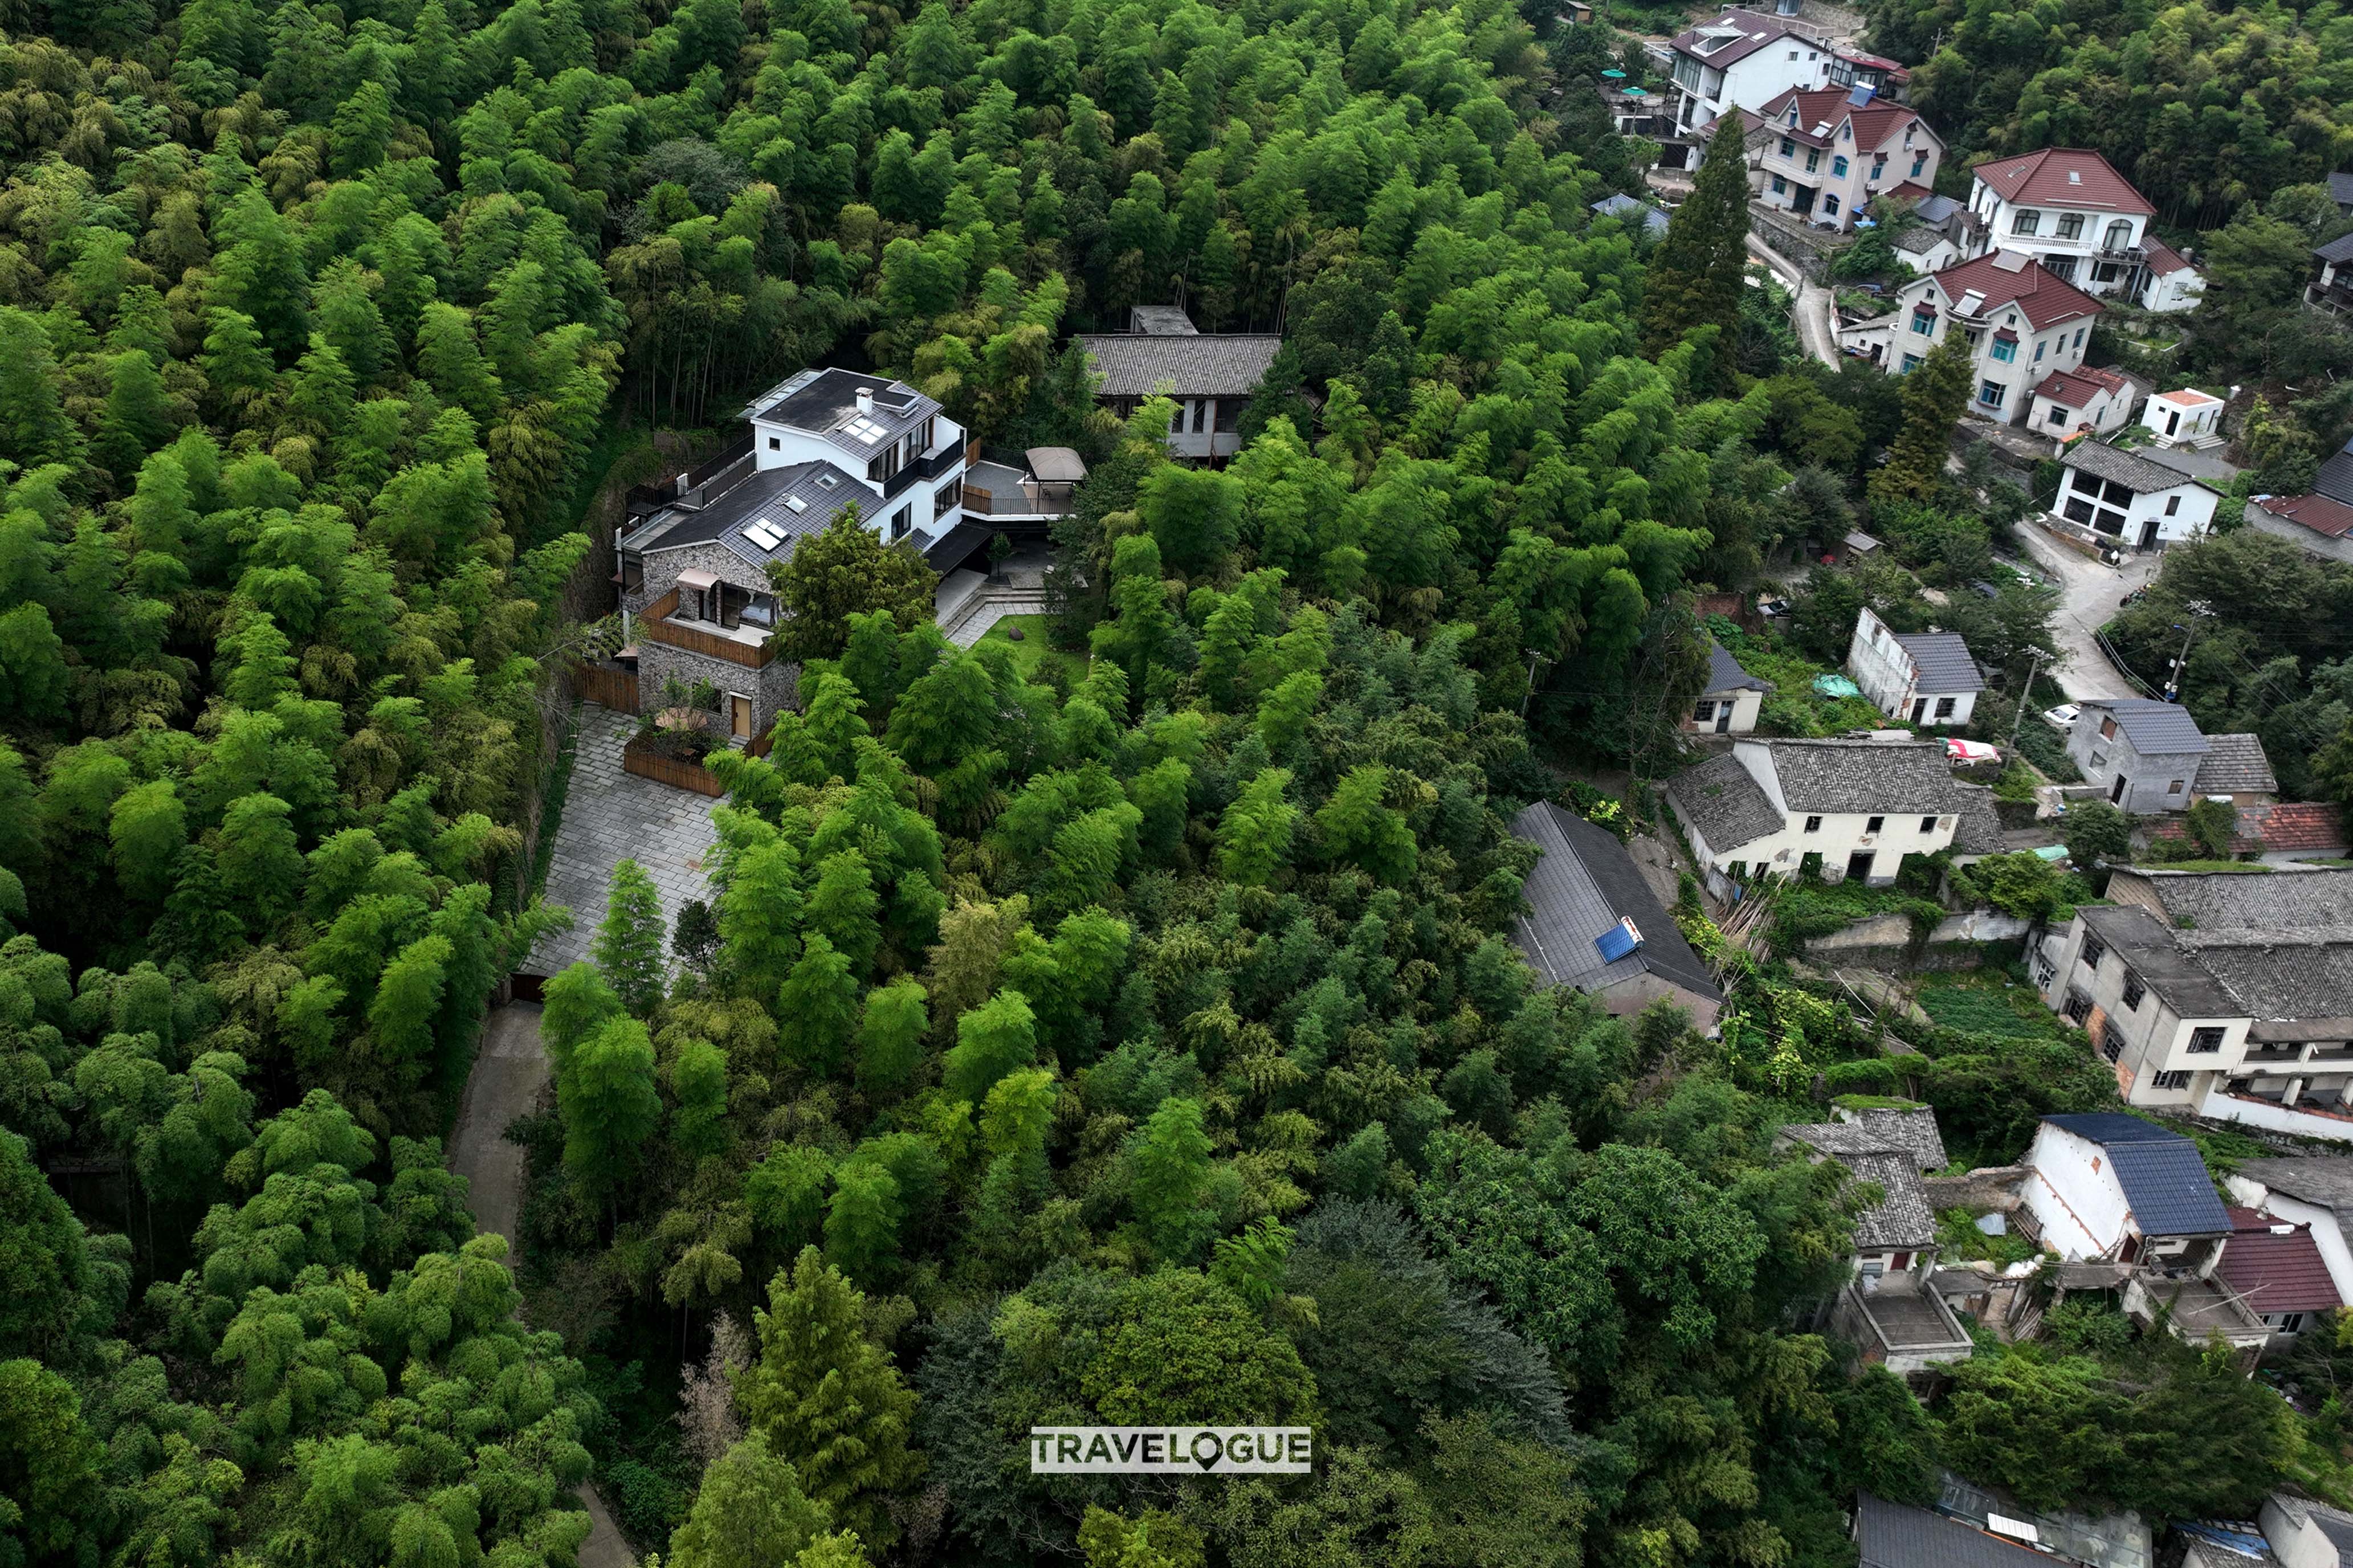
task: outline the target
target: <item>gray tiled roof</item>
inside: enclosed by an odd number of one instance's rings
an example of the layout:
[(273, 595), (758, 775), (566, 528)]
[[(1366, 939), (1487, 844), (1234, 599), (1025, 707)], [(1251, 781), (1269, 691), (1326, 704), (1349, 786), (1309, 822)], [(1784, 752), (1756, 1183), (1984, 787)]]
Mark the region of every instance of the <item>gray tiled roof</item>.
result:
[[(2353, 260), (2353, 233), (2348, 233), (2315, 248), (2313, 254), (2324, 261), (2339, 264)], [(2332, 175), (2332, 179), (2342, 177)]]
[(1677, 808), (1715, 850), (1723, 851), (1778, 831), (1786, 822), (1760, 786), (1733, 753), (1725, 753), (1676, 775), (1668, 784), (1668, 794)]
[(2042, 1568), (2044, 1559), (2031, 1548), (1996, 1537), (1958, 1521), (1925, 1510), (1885, 1500), (1867, 1491), (1858, 1495), (1855, 1535), (1860, 1551), (1860, 1568)]
[(2203, 754), (2210, 746), (2187, 710), (2178, 704), (2149, 699), (2098, 699), (2083, 702), (2084, 721), (2094, 713), (2104, 712), (2113, 717), (2126, 742), (2142, 756)]
[[(943, 410), (940, 404), (909, 385), (875, 374), (828, 367), (805, 370), (754, 401), (747, 416), (820, 436), (861, 461), (871, 458)], [(856, 396), (861, 390), (872, 393), (872, 405), (867, 416), (882, 432), (871, 443), (849, 434), (843, 428), (860, 415)]]
[(2242, 470), (2238, 466), (2208, 453), (2185, 447), (2149, 447), (2136, 455), (2190, 480), (2202, 481), (2211, 489), (2221, 489), (2237, 477)]
[(1960, 803), (1945, 749), (1940, 742), (1880, 742), (1865, 740), (1778, 740), (1767, 743), (1783, 800), (1790, 814), (1944, 814), (1957, 811)]
[(1100, 379), (1097, 392), (1107, 397), (1149, 397), (1166, 382), (1173, 396), (1246, 396), (1259, 386), (1282, 342), (1277, 334), (1213, 334), (1161, 336), (1111, 334), (1081, 336), (1075, 340), (1086, 351)]
[(1770, 683), (1746, 672), (1729, 651), (1715, 639), (1710, 638), (1710, 670), (1707, 692), (1745, 689), (1765, 692), (1771, 690)]
[(2226, 1017), (2239, 1015), (2238, 1001), (2200, 962), (2182, 951), (2176, 940), (2177, 931), (2139, 906), (2091, 906), (2079, 911), (2087, 929), (2116, 953), (2146, 984), (2178, 1013), (2188, 1017)]
[(2259, 738), (2252, 733), (2231, 733), (2207, 736), (2209, 750), (2198, 767), (2192, 790), (2199, 794), (2253, 793), (2277, 793), (2278, 784)]
[[(867, 488), (830, 462), (812, 462), (754, 471), (697, 510), (676, 510), (654, 520), (625, 547), (638, 554), (654, 554), (691, 545), (719, 542), (752, 568), (743, 582), (766, 589), (765, 567), (769, 561), (787, 558), (796, 541), (820, 531), (849, 505), (872, 506), (874, 497)], [(745, 530), (764, 521), (781, 538), (778, 546), (771, 551), (750, 538)], [(795, 512), (789, 502), (799, 500), (804, 509)]]
[(2140, 493), (2158, 493), (2194, 482), (2189, 475), (2147, 459), (2132, 452), (2087, 440), (2064, 455), (2063, 466), (2121, 483)]
[(1630, 225), (1640, 220), (1647, 233), (1664, 234), (1670, 224), (1668, 216), (1653, 207), (1622, 193), (1618, 193), (1589, 205), (1590, 210), (1601, 216), (1615, 217)]
[(2004, 852), (2007, 845), (1991, 789), (1983, 785), (1955, 784), (1959, 802), (1953, 847), (1961, 854), (1988, 855)]
[(2353, 1154), (2267, 1158), (2245, 1161), (2239, 1167), (2240, 1173), (2296, 1198), (2333, 1209), (2343, 1209), (2353, 1216)]
[(1918, 1172), (1908, 1155), (1886, 1151), (1837, 1155), (1858, 1181), (1879, 1184), (1883, 1194), (1882, 1200), (1855, 1217), (1854, 1242), (1859, 1248), (1896, 1247), (1926, 1247), (1936, 1242), (1936, 1221)]
[(2182, 932), (2176, 941), (2187, 956), (2200, 964), (2240, 1004), (2233, 1012), (2262, 1021), (2345, 1019), (2353, 1016), (2353, 923), (2338, 932), (2247, 931), (2224, 932), (2221, 941), (2202, 942), (2200, 932)]
[(1901, 1109), (1881, 1107), (1852, 1112), (1854, 1120), (1785, 1126), (1782, 1133), (1820, 1152), (1842, 1158), (1850, 1153), (1897, 1152), (1905, 1154), (1921, 1172), (1941, 1169), (1948, 1162), (1932, 1108)]
[(2353, 173), (2331, 172), (2327, 175), (2327, 184), (2331, 198), (2341, 206), (2353, 205)]
[(2046, 1116), (2043, 1121), (2103, 1146), (2141, 1234), (2151, 1237), (2192, 1235), (2228, 1235), (2232, 1227), (2196, 1145), (2189, 1140), (2136, 1117), (2115, 1111)]
[(1917, 673), (1917, 690), (1927, 695), (1967, 694), (1985, 689), (1983, 677), (1960, 635), (1949, 631), (1896, 635), (1895, 639), (1911, 657)]
[(1198, 335), (1198, 330), (1185, 309), (1181, 306), (1166, 305), (1149, 306), (1140, 305), (1131, 308), (1130, 317), (1132, 329), (1136, 334), (1186, 336)]
[[(2269, 873), (2167, 871), (2161, 868), (2138, 868), (2117, 874), (2129, 879), (2132, 890), (2145, 890), (2181, 929), (2211, 933), (2220, 928), (2344, 930), (2353, 909), (2353, 867), (2276, 870)], [(2119, 890), (2112, 884), (2110, 898), (2118, 898)]]
[(2322, 464), (2313, 484), (2314, 491), (2343, 503), (2353, 504), (2353, 439), (2348, 439), (2343, 447)]
[[(1646, 973), (1656, 974), (1712, 1001), (1721, 996), (1707, 970), (1646, 884), (1626, 848), (1610, 833), (1546, 801), (1526, 807), (1513, 822), (1514, 834), (1544, 851), (1522, 890), (1532, 910), (1516, 923), (1514, 938), (1529, 963), (1549, 983), (1595, 992)], [(1593, 942), (1624, 917), (1632, 919), (1644, 942), (1642, 947), (1615, 961), (1604, 961)]]

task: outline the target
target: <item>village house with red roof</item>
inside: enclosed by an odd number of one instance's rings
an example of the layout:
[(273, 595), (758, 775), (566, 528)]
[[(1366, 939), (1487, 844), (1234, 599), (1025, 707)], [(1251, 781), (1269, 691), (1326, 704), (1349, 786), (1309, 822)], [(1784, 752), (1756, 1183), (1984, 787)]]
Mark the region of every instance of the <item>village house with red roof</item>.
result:
[(1929, 195), (1944, 153), (1944, 143), (1915, 111), (1897, 102), (1878, 100), (1869, 87), (1788, 90), (1768, 100), (1759, 111), (1762, 135), (1752, 135), (1763, 180), (1758, 200), (1803, 222), (1843, 233), (1851, 230), (1871, 196), (1881, 194), (1914, 202)]
[(2036, 390), (2052, 373), (2080, 370), (2091, 326), (2103, 309), (2098, 301), (2019, 253), (1996, 250), (1906, 284), (1896, 297), (1884, 366), (1897, 375), (1917, 367), (1932, 349), (1957, 331), (1968, 343), (1974, 363), (1968, 412), (2004, 424), (2019, 424), (2030, 416)]
[(2096, 151), (2049, 148), (1975, 165), (1969, 207), (1982, 222), (1980, 247), (2030, 258), (2055, 277), (2096, 298), (2116, 298), (2152, 310), (2187, 310), (2195, 304), (2204, 283), (2186, 258), (2148, 237), (2146, 226), (2157, 209)]
[(2103, 435), (2125, 426), (2142, 389), (2121, 372), (2085, 365), (2064, 371), (2053, 370), (2033, 387), (2029, 427), (2063, 444), (2083, 434)]

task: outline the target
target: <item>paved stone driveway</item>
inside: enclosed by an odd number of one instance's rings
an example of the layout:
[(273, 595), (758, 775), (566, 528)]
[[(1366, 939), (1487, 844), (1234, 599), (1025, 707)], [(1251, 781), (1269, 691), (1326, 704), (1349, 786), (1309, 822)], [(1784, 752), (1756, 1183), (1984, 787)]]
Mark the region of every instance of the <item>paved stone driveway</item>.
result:
[(572, 910), (573, 929), (543, 936), (522, 970), (550, 976), (586, 956), (607, 910), (612, 867), (624, 858), (634, 858), (654, 880), (665, 921), (673, 931), (680, 910), (690, 900), (712, 897), (705, 868), (715, 845), (711, 815), (718, 801), (623, 773), (621, 750), (637, 726), (635, 717), (585, 702), (579, 708), (575, 761), (545, 883), (545, 900)]

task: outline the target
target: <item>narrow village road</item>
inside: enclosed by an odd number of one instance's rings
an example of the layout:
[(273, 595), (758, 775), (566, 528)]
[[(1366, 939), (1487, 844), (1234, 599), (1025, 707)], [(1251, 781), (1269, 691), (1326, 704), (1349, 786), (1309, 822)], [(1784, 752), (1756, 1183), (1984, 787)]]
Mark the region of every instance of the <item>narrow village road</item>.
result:
[(2098, 698), (2127, 698), (2142, 695), (2110, 661), (2094, 634), (2116, 614), (2123, 596), (2151, 580), (2161, 558), (2155, 552), (2126, 555), (2122, 567), (2112, 567), (2066, 549), (2031, 523), (2021, 523), (2013, 531), (2045, 578), (2058, 585), (2062, 598), (2051, 629), (2065, 658), (2052, 674), (2072, 701)]
[[(505, 1236), (512, 1258), (517, 1247), (517, 1227), (525, 1167), (524, 1151), (503, 1139), (504, 1129), (516, 1117), (533, 1110), (550, 1072), (540, 1034), (541, 1007), (536, 1004), (516, 1003), (492, 1009), (446, 1154), (448, 1169), (468, 1179), (470, 1205), (479, 1230)], [(577, 1553), (578, 1568), (633, 1568), (637, 1559), (594, 1487), (585, 1484), (579, 1491), (591, 1521), (591, 1533)]]
[(1828, 289), (1812, 281), (1793, 262), (1752, 234), (1746, 239), (1747, 248), (1796, 294), (1791, 316), (1803, 349), (1810, 356), (1835, 368), (1841, 361), (1836, 340), (1833, 296)]

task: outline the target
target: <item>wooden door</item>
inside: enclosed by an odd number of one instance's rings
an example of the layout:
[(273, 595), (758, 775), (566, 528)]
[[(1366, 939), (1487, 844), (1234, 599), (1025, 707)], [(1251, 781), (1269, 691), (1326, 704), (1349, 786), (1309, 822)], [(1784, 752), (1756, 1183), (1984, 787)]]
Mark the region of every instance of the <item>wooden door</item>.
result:
[(753, 731), (753, 712), (751, 700), (748, 697), (731, 693), (729, 697), (731, 731), (735, 740), (749, 741)]

